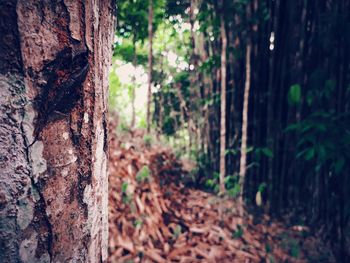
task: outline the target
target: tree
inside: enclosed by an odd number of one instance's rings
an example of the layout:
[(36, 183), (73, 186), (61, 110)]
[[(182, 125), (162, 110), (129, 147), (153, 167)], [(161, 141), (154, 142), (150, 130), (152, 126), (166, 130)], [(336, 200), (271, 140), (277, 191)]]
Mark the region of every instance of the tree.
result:
[(249, 102), (250, 80), (250, 57), (251, 47), (250, 43), (248, 43), (246, 51), (246, 76), (244, 94), (242, 118), (242, 133), (241, 152), (240, 165), (240, 169), (239, 176), (240, 174), (239, 184), (241, 193), (240, 194), (240, 213), (243, 217), (243, 208), (244, 202), (243, 204), (244, 184), (247, 167), (246, 168), (247, 160), (247, 148), (248, 126), (248, 108)]
[(5, 262), (105, 262), (107, 258), (108, 232), (108, 218), (107, 141), (107, 112), (108, 68), (110, 64), (113, 35), (113, 1), (45, 1), (40, 4), (33, 0), (23, 1), (10, 0), (0, 2), (0, 93), (0, 183), (0, 259)]
[(148, 84), (147, 105), (147, 133), (151, 132), (150, 131), (151, 121), (151, 105), (152, 95), (151, 91), (152, 81), (152, 68), (153, 70), (152, 63), (152, 53), (153, 33), (153, 0), (149, 0), (149, 6), (148, 27), (148, 34), (149, 44), (148, 65)]
[(220, 126), (221, 126), (220, 131), (220, 192), (223, 193), (225, 192), (225, 186), (226, 164), (226, 67), (227, 45), (227, 37), (226, 33), (224, 16), (223, 11), (224, 5), (222, 0), (221, 3), (221, 7), (222, 11), (220, 17), (220, 21), (221, 39), (222, 43), (221, 50), (221, 108), (220, 106), (221, 111)]
[(117, 17), (118, 15), (117, 35), (125, 39), (130, 39), (132, 43), (132, 57), (127, 51), (124, 57), (125, 61), (132, 62), (135, 71), (132, 78), (132, 88), (131, 93), (132, 107), (132, 111), (131, 128), (134, 128), (136, 115), (135, 109), (136, 87), (136, 68), (138, 64), (137, 43), (139, 42), (143, 43), (143, 42), (147, 37), (147, 9), (148, 5), (147, 1), (139, 0), (132, 1), (126, 0), (119, 0), (117, 6)]

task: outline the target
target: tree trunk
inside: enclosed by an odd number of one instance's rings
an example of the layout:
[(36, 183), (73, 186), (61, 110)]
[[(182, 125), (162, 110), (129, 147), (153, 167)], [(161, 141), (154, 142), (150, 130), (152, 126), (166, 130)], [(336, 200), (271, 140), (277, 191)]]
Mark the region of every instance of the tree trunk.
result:
[(112, 53), (111, 46), (113, 39), (113, 1), (76, 1), (70, 0), (56, 1), (10, 0), (0, 2), (0, 168), (0, 258), (5, 262), (102, 262), (107, 261), (108, 224), (107, 135), (107, 106), (108, 70)]
[(221, 19), (221, 37), (222, 41), (221, 58), (221, 115), (221, 119), (220, 123), (221, 127), (220, 132), (220, 192), (225, 194), (225, 185), (224, 180), (226, 172), (226, 164), (225, 160), (226, 152), (225, 154), (226, 148), (226, 64), (227, 42), (227, 36), (226, 34), (224, 16), (221, 11), (220, 21)]
[(151, 105), (152, 95), (151, 91), (152, 79), (152, 66), (153, 62), (152, 57), (152, 51), (153, 31), (153, 0), (149, 0), (149, 7), (148, 28), (149, 45), (148, 62), (148, 84), (147, 105), (147, 133), (150, 133), (151, 121)]
[(133, 60), (132, 64), (134, 69), (134, 73), (132, 77), (132, 81), (131, 100), (132, 104), (131, 129), (133, 130), (135, 126), (136, 118), (135, 100), (136, 98), (136, 76), (137, 58), (136, 47), (136, 43), (137, 42), (133, 41), (133, 52), (134, 52), (133, 56)]
[(240, 170), (239, 174), (240, 176), (239, 183), (241, 190), (239, 202), (240, 206), (240, 215), (244, 216), (243, 215), (243, 204), (244, 184), (246, 172), (247, 150), (248, 123), (248, 110), (249, 102), (250, 80), (250, 62), (251, 44), (247, 44), (246, 57), (246, 74), (244, 94), (243, 108), (242, 117), (242, 130), (241, 149), (240, 166)]

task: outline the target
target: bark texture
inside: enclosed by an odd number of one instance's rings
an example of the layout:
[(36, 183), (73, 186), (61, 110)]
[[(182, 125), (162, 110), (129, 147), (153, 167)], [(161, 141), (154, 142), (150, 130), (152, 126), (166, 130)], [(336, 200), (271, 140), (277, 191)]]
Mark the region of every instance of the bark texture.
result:
[(108, 183), (106, 163), (107, 159), (107, 104), (108, 70), (112, 53), (113, 27), (113, 2), (98, 0), (76, 1), (72, 0), (56, 1), (11, 0), (0, 2), (0, 167), (0, 259), (4, 262), (102, 262), (107, 260), (108, 224)]

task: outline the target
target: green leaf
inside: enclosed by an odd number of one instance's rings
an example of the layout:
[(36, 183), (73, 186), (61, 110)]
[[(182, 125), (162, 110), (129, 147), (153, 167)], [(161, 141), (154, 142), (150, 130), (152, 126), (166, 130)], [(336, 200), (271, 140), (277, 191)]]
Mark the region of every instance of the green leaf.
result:
[(236, 183), (233, 188), (229, 189), (227, 192), (227, 193), (230, 197), (234, 198), (238, 196), (240, 192), (240, 187), (238, 183)]
[(143, 222), (141, 219), (136, 219), (134, 222), (134, 227), (136, 228), (140, 228), (142, 226)]
[(264, 182), (260, 184), (258, 188), (258, 191), (262, 193), (266, 190), (267, 186), (268, 185)]
[(242, 237), (243, 235), (243, 227), (242, 229), (241, 225), (237, 225), (237, 229), (232, 233), (232, 238), (237, 239)]
[(128, 183), (127, 182), (123, 182), (121, 187), (122, 193), (126, 193), (128, 185)]
[(261, 149), (261, 150), (264, 155), (270, 158), (273, 158), (274, 154), (273, 156), (273, 151), (270, 149), (266, 147), (264, 148)]
[(313, 148), (308, 148), (310, 149), (306, 149), (308, 150), (306, 151), (304, 156), (305, 160), (309, 161), (310, 160), (315, 156), (315, 149)]
[(291, 86), (288, 95), (288, 101), (290, 105), (296, 105), (300, 103), (301, 101), (301, 88), (299, 84), (295, 84)]
[(148, 166), (143, 166), (139, 171), (136, 176), (136, 180), (139, 182), (143, 182), (149, 179), (150, 175), (150, 168), (149, 170)]
[(246, 148), (246, 153), (249, 153), (253, 151), (254, 149), (255, 148), (251, 146)]

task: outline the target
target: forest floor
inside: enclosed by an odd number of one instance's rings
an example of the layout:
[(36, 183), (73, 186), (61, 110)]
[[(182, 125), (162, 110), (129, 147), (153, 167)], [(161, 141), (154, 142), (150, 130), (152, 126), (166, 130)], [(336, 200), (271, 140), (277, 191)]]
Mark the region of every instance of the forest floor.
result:
[(177, 160), (171, 149), (159, 143), (145, 145), (142, 131), (136, 131), (132, 136), (128, 134), (121, 136), (112, 135), (110, 140), (109, 185), (109, 262), (245, 262), (335, 262), (329, 248), (308, 228), (304, 226), (295, 226), (273, 220), (266, 215), (259, 216), (258, 220), (252, 216), (248, 216), (241, 225), (242, 220), (235, 210), (237, 206), (235, 200), (220, 197), (197, 189), (185, 187), (181, 182), (181, 176), (189, 171), (181, 161)]

